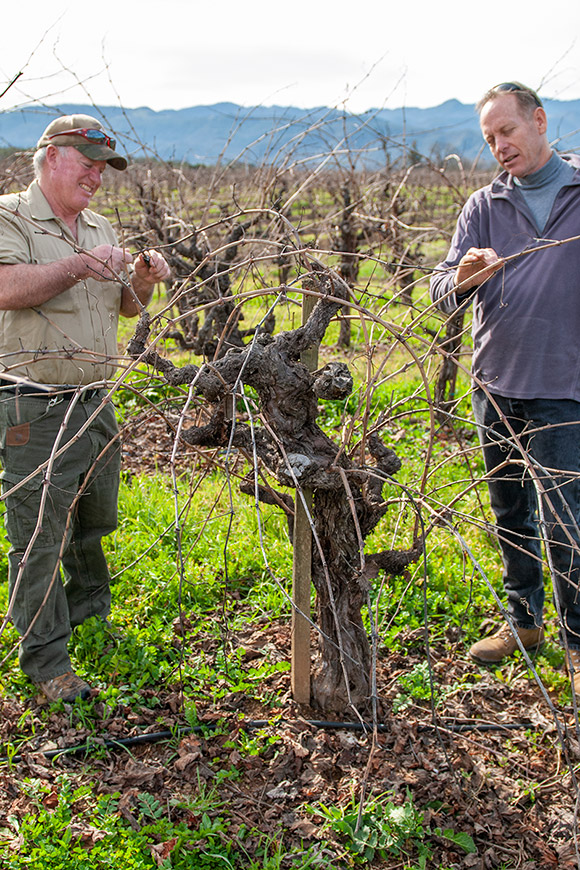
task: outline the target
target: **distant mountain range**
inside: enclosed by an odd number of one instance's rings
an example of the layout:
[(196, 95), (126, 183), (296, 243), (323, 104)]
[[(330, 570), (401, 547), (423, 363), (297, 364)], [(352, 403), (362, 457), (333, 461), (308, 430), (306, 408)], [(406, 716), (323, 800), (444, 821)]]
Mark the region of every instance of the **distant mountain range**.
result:
[[(421, 155), (437, 159), (454, 152), (470, 162), (480, 153), (482, 142), (475, 108), (453, 99), (433, 108), (407, 108), (372, 110), (359, 115), (322, 107), (305, 110), (294, 107), (247, 107), (226, 103), (175, 110), (154, 111), (146, 107), (133, 109), (66, 104), (58, 107), (32, 106), (0, 113), (0, 147), (32, 148), (51, 119), (60, 114), (82, 113), (100, 117), (119, 140), (118, 150), (128, 153), (133, 160), (148, 155), (172, 161), (211, 165), (221, 160), (251, 164), (292, 162), (307, 159), (314, 166), (326, 155), (332, 153), (328, 166), (333, 160), (344, 162), (348, 150), (359, 165), (380, 166), (388, 159), (393, 162), (405, 154), (415, 160)], [(568, 101), (545, 100), (550, 137), (560, 151), (580, 149), (580, 100)], [(489, 154), (484, 152), (482, 159), (489, 162)]]

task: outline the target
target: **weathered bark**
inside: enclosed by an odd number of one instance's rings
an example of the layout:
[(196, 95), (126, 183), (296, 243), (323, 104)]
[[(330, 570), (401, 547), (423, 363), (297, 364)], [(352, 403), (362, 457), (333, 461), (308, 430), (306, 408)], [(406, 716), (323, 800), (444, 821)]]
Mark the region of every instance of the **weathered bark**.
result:
[[(314, 512), (316, 535), (324, 557), (324, 565), (316, 546), (313, 553), (313, 566), (312, 577), (317, 593), (317, 616), (321, 634), (320, 638), (321, 660), (313, 676), (312, 691), (314, 704), (324, 709), (347, 709), (349, 701), (365, 709), (369, 699), (370, 647), (361, 612), (366, 596), (365, 584), (360, 578), (361, 569), (359, 541), (351, 510), (345, 490), (333, 491), (318, 489), (314, 494)], [(348, 680), (348, 692), (344, 679)]]
[(445, 336), (440, 346), (445, 352), (435, 387), (434, 394), (435, 414), (440, 423), (446, 422), (455, 405), (455, 394), (457, 374), (457, 361), (461, 348), (465, 311), (461, 309), (451, 316), (447, 322)]
[[(276, 336), (260, 335), (248, 348), (231, 350), (211, 365), (178, 367), (145, 346), (149, 329), (148, 315), (142, 317), (129, 348), (130, 354), (152, 365), (171, 384), (195, 383), (197, 390), (210, 405), (210, 421), (206, 426), (187, 430), (182, 437), (190, 443), (223, 446), (231, 442), (250, 457), (255, 449), (265, 471), (285, 486), (306, 487), (314, 491), (313, 518), (315, 537), (312, 568), (318, 601), (318, 621), (321, 632), (321, 661), (313, 680), (313, 702), (324, 710), (340, 710), (352, 704), (364, 709), (369, 701), (370, 661), (369, 645), (361, 614), (366, 595), (368, 579), (387, 566), (398, 574), (422, 552), (420, 543), (404, 553), (375, 554), (367, 566), (362, 555), (364, 539), (385, 514), (386, 508), (381, 495), (384, 481), (401, 467), (398, 458), (374, 435), (367, 440), (375, 465), (356, 467), (316, 423), (318, 398), (345, 398), (352, 389), (352, 380), (345, 364), (335, 362), (312, 374), (300, 361), (300, 353), (319, 342), (342, 304), (323, 297), (317, 304), (304, 327)], [(256, 391), (264, 426), (254, 428), (226, 418), (223, 400), (239, 378)], [(326, 297), (346, 298), (349, 289), (338, 275), (314, 265), (315, 286)], [(271, 503), (280, 495), (260, 486), (257, 496)], [(288, 515), (291, 506), (285, 497), (282, 507)], [(245, 479), (243, 492), (255, 491)]]

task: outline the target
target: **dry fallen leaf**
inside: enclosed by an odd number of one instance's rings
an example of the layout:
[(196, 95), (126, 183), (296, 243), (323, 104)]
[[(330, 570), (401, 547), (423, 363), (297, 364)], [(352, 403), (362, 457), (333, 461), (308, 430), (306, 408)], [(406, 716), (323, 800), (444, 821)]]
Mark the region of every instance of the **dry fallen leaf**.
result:
[(152, 856), (158, 867), (162, 867), (164, 863), (170, 855), (177, 842), (177, 837), (176, 837), (162, 843), (153, 845), (150, 847)]

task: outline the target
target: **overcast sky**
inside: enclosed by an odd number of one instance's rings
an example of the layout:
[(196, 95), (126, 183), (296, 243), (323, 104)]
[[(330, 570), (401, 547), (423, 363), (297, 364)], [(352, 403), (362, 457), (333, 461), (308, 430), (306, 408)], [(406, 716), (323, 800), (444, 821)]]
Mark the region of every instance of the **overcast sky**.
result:
[(74, 102), (171, 109), (228, 101), (246, 105), (344, 106), (354, 112), (376, 107), (435, 106), (452, 97), (471, 104), (492, 84), (517, 78), (538, 89), (544, 97), (580, 99), (580, 3), (566, 0), (555, 8), (535, 0), (509, 5), (488, 4), (454, 0), (439, 3), (428, 0), (355, 0), (336, 4), (299, 0), (287, 4), (269, 0), (222, 0), (200, 3), (196, 0), (101, 0), (96, 4), (58, 0), (15, 0), (2, 8), (3, 47), (0, 56), (0, 93), (18, 72), (23, 74), (0, 101), (0, 111), (38, 100), (53, 104)]

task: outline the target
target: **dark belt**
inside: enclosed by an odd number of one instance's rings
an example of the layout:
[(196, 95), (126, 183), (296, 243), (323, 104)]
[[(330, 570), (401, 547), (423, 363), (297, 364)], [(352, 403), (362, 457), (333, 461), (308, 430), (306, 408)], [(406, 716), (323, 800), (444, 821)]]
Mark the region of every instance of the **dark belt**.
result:
[(46, 399), (54, 404), (71, 398), (78, 395), (78, 401), (82, 403), (86, 403), (97, 397), (101, 393), (101, 389), (89, 389), (82, 391), (70, 385), (56, 386), (50, 385), (50, 390), (43, 390), (37, 385), (22, 383), (15, 384), (15, 383), (0, 379), (0, 399), (2, 394), (9, 393), (13, 395), (32, 395), (39, 399)]

